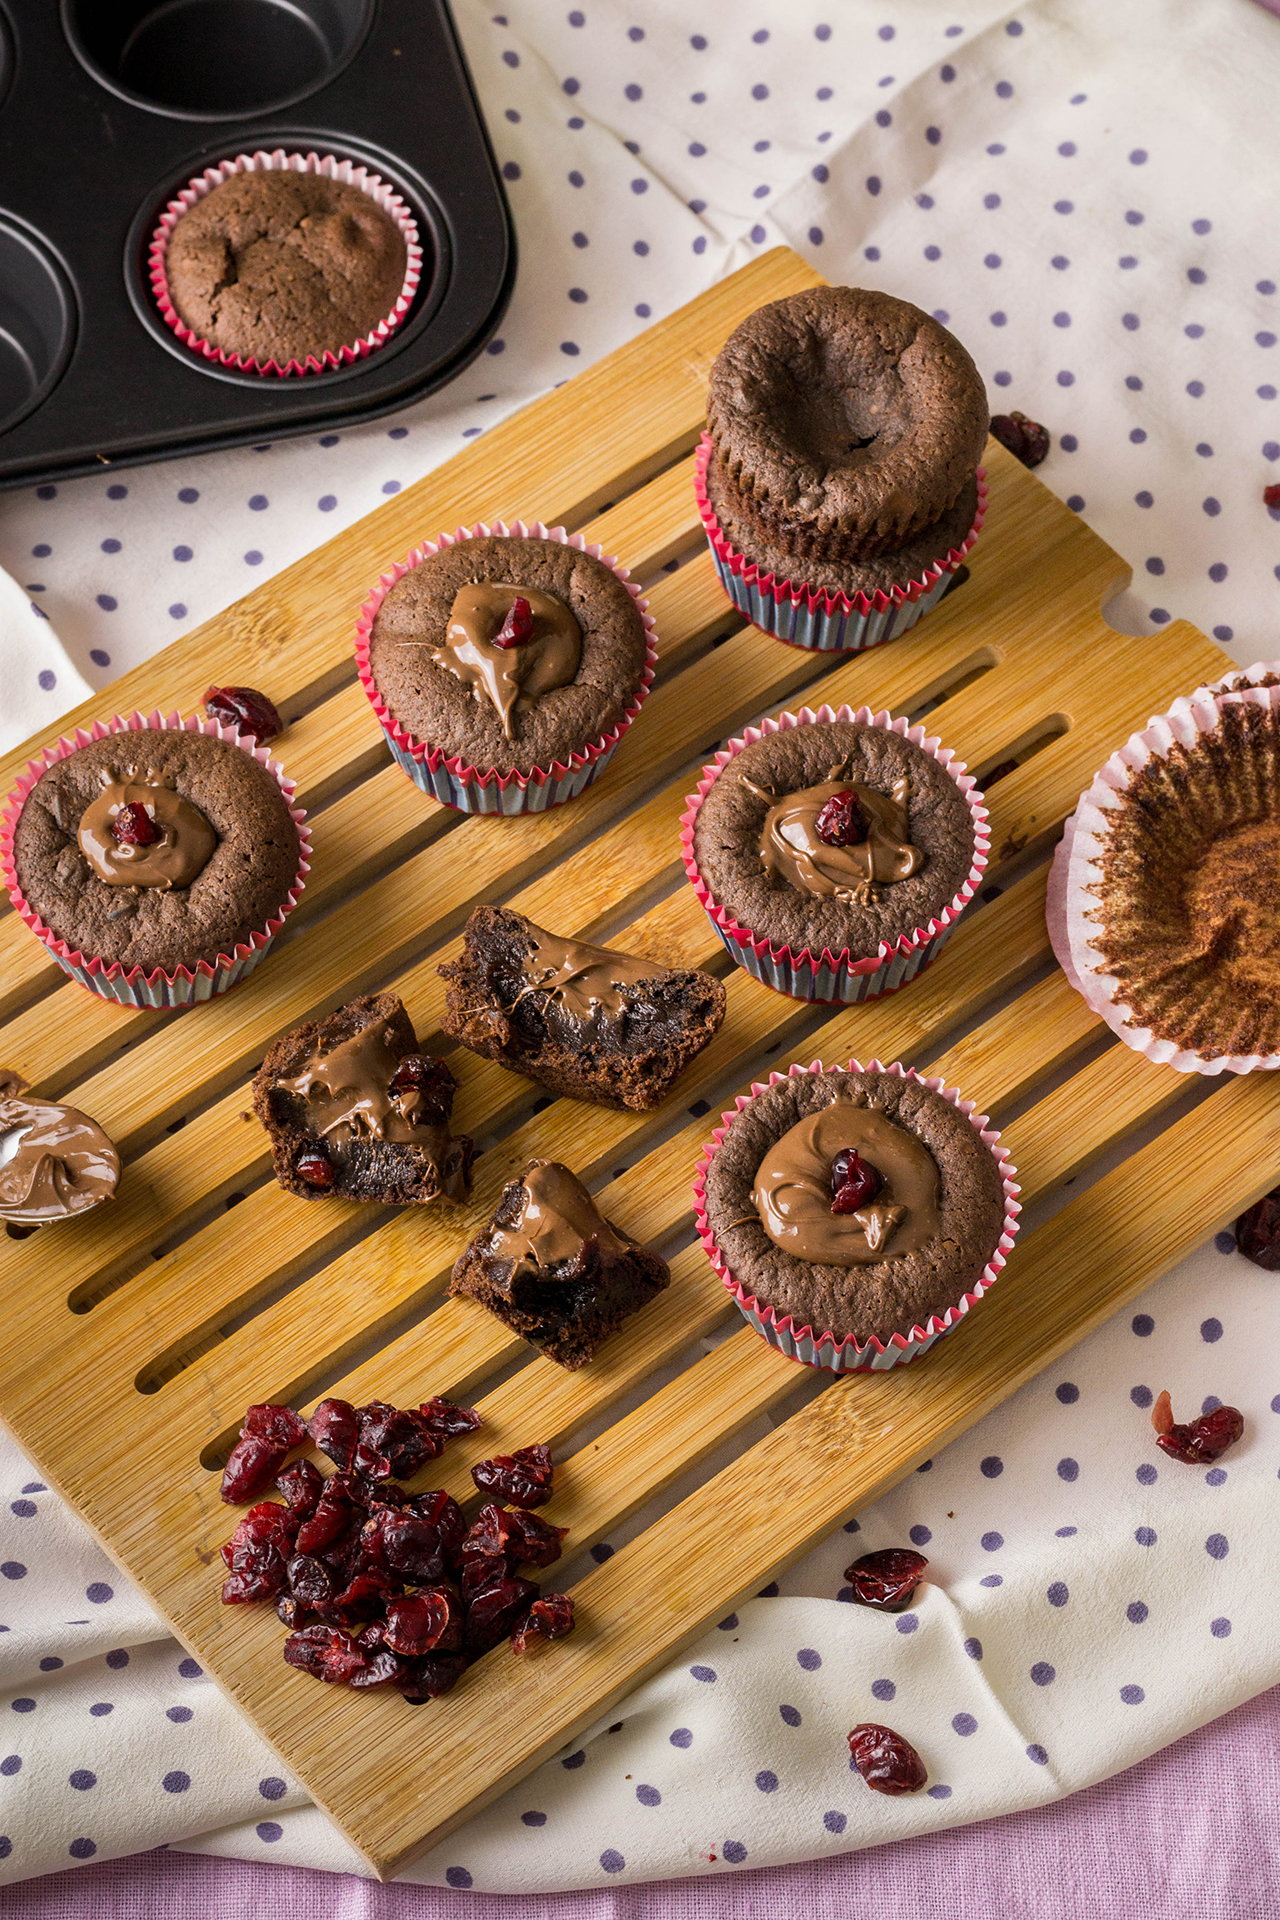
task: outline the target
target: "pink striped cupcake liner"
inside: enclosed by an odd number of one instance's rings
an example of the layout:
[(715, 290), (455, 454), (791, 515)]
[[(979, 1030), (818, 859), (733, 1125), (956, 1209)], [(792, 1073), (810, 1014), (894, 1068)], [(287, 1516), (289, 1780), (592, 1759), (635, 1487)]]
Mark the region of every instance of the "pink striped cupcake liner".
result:
[(861, 1344), (854, 1335), (844, 1336), (798, 1324), (746, 1290), (733, 1274), (708, 1219), (705, 1202), (706, 1173), (737, 1114), (768, 1088), (793, 1076), (831, 1071), (820, 1061), (771, 1074), (767, 1083), (753, 1083), (748, 1094), (738, 1096), (734, 1112), (727, 1112), (700, 1157), (693, 1185), (696, 1226), (709, 1260), (744, 1317), (773, 1346), (793, 1360), (834, 1373), (884, 1371), (917, 1358), (966, 1317), (996, 1282), (1016, 1238), (1021, 1208), (1015, 1168), (997, 1130), (988, 1126), (988, 1117), (940, 1079), (923, 1076), (897, 1062), (887, 1067), (875, 1059), (865, 1064), (853, 1059), (840, 1072), (882, 1072), (914, 1081), (938, 1093), (968, 1119), (995, 1159), (1003, 1184), (1005, 1208), (1001, 1235), (979, 1278), (954, 1306), (903, 1333), (894, 1333), (886, 1343), (873, 1335)]
[[(732, 960), (764, 984), (795, 998), (829, 1003), (854, 1004), (896, 989), (915, 978), (937, 955), (979, 885), (989, 858), (988, 814), (974, 778), (937, 737), (927, 736), (924, 726), (910, 726), (904, 717), (841, 706), (837, 711), (825, 705), (816, 711), (806, 708), (771, 719), (730, 741), (706, 769), (681, 821), (681, 853), (687, 876)], [(951, 901), (925, 925), (891, 943), (881, 942), (875, 954), (855, 955), (849, 949), (795, 952), (787, 945), (777, 945), (738, 922), (730, 910), (716, 901), (697, 864), (693, 846), (697, 817), (707, 792), (746, 745), (795, 726), (848, 721), (885, 728), (912, 742), (944, 767), (967, 802), (974, 829), (974, 856), (968, 876)]]
[(890, 590), (851, 596), (780, 578), (757, 567), (733, 546), (720, 524), (707, 494), (706, 472), (713, 448), (710, 436), (704, 433), (695, 460), (695, 490), (699, 511), (722, 586), (735, 605), (753, 624), (798, 649), (824, 651), (863, 651), (888, 642), (908, 630), (942, 598), (955, 572), (972, 548), (985, 521), (988, 499), (985, 469), (977, 468), (978, 502), (974, 522), (964, 540), (916, 578)]
[[(301, 896), (310, 867), (311, 837), (304, 810), (294, 803), (295, 783), (256, 740), (210, 718), (153, 712), (149, 717), (135, 711), (62, 737), (28, 765), (8, 797), (0, 824), (0, 871), (14, 908), (61, 968), (78, 983), (103, 998), (131, 1007), (155, 1010), (183, 1009), (220, 995), (252, 972), (267, 952)], [(31, 791), (46, 770), (77, 750), (110, 735), (150, 730), (198, 732), (240, 748), (270, 772), (280, 786), (300, 837), (299, 869), (287, 895), (265, 927), (211, 962), (201, 960), (172, 972), (124, 967), (72, 948), (46, 925), (25, 898), (17, 878), (14, 856), (14, 837), (19, 817)]]
[[(621, 563), (579, 534), (569, 535), (563, 527), (496, 521), (492, 526), (481, 523), (423, 543), (381, 576), (365, 602), (357, 621), (356, 658), (359, 678), (398, 765), (422, 791), (459, 810), (470, 813), (514, 815), (542, 811), (576, 797), (606, 769), (620, 741), (639, 712), (653, 682), (657, 659), (655, 625), (646, 601)], [(621, 719), (611, 730), (547, 768), (536, 767), (527, 773), (481, 770), (427, 742), (420, 741), (404, 727), (384, 701), (373, 678), (369, 656), (372, 627), (387, 591), (425, 558), (466, 540), (489, 537), (546, 539), (559, 542), (603, 562), (625, 586), (640, 614), (646, 635), (646, 660), (639, 686)]]
[[(387, 342), (409, 309), (421, 279), (423, 256), (416, 220), (400, 194), (377, 174), (355, 162), (313, 152), (304, 155), (279, 149), (239, 155), (210, 167), (194, 178), (168, 203), (152, 235), (148, 255), (148, 277), (161, 317), (183, 344), (206, 359), (234, 371), (270, 377), (286, 377), (327, 372), (356, 362)], [(405, 239), (407, 256), (404, 282), (392, 310), (368, 335), (337, 350), (280, 365), (274, 361), (264, 363), (218, 348), (198, 335), (181, 319), (170, 297), (166, 265), (168, 244), (179, 219), (211, 191), (237, 174), (257, 171), (290, 171), (316, 174), (345, 183), (364, 192), (395, 221)]]

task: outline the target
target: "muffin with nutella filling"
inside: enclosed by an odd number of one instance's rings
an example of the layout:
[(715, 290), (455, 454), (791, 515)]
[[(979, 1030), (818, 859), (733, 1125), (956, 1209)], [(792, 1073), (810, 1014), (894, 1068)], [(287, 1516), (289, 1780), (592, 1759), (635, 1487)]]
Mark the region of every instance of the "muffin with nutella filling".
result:
[(481, 534), (417, 552), (390, 586), (375, 591), (362, 616), (358, 656), (362, 679), (396, 757), (418, 784), (468, 811), (524, 811), (520, 796), (533, 788), (539, 805), (569, 796), (598, 773), (637, 710), (652, 677), (651, 621), (624, 573), (563, 536)]
[(723, 585), (751, 620), (795, 644), (824, 650), (865, 648), (897, 636), (940, 598), (982, 524), (986, 492), (979, 464), (989, 430), (985, 388), (969, 353), (938, 321), (910, 303), (867, 288), (819, 286), (768, 304), (740, 323), (711, 369), (707, 433), (696, 468), (700, 508)]
[(704, 1241), (747, 1317), (774, 1342), (797, 1357), (822, 1365), (870, 1364), (865, 1349), (908, 1357), (958, 1317), (992, 1280), (1012, 1237), (1016, 1195), (1006, 1157), (958, 1103), (903, 1070), (860, 1069), (855, 1061), (848, 1070), (797, 1069), (745, 1100), (707, 1155), (698, 1212)]
[(3, 862), (11, 894), (27, 922), (82, 983), (141, 1004), (177, 1004), (131, 996), (129, 981), (203, 977), (196, 999), (233, 982), (266, 945), (301, 889), (306, 849), (288, 787), (262, 756), (216, 734), (157, 722), (113, 732), (54, 758), (24, 794)]
[(986, 858), (985, 813), (964, 770), (922, 732), (871, 718), (824, 719), (807, 711), (784, 717), (778, 731), (732, 743), (706, 775), (685, 831), (685, 867), (733, 957), (759, 977), (800, 997), (856, 999), (901, 983), (931, 957), (976, 884)]

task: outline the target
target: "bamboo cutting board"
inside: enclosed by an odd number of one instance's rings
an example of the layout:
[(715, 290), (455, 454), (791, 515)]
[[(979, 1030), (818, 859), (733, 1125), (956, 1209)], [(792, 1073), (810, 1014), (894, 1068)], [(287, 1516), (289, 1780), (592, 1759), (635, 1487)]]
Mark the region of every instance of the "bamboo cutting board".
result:
[[(797, 652), (744, 625), (718, 587), (698, 523), (690, 476), (711, 359), (749, 310), (817, 280), (797, 256), (775, 250), (492, 432), (438, 471), (128, 676), (66, 726), (111, 710), (193, 708), (211, 680), (264, 686), (291, 723), (274, 749), (296, 780), (316, 832), (311, 882), (277, 947), (245, 985), (181, 1018), (114, 1008), (67, 982), (11, 912), (0, 915), (0, 1061), (97, 1116), (128, 1158), (115, 1204), (27, 1242), (0, 1238), (0, 1303), (13, 1336), (0, 1363), (0, 1416), (380, 1876), (388, 1877), (578, 1733), (711, 1621), (970, 1425), (1271, 1184), (1280, 1076), (1256, 1075), (1205, 1090), (1115, 1044), (1053, 966), (1044, 924), (1044, 853), (1099, 763), (1137, 726), (1231, 662), (1185, 622), (1139, 640), (1108, 629), (1099, 608), (1129, 571), (1106, 545), (993, 442), (988, 453), (992, 508), (965, 582), (901, 641), (845, 660)], [(550, 1512), (580, 1553), (809, 1379), (744, 1326), (565, 1459), (566, 1442), (734, 1313), (691, 1233), (690, 1180), (716, 1113), (771, 1067), (857, 1055), (942, 1073), (1002, 1123), (1030, 1206), (1108, 1155), (1119, 1162), (1018, 1243), (996, 1290), (928, 1357), (904, 1369), (835, 1380), (576, 1586), (579, 1626), (569, 1641), (518, 1662), (504, 1643), (431, 1707), (325, 1687), (285, 1667), (272, 1609), (220, 1607), (217, 1550), (234, 1517), (218, 1498), (218, 1469), (248, 1402), (453, 1396), (478, 1403), (487, 1424), (418, 1478), (467, 1496), (475, 1458), (541, 1439), (562, 1457)], [(615, 1114), (559, 1099), (460, 1050), (449, 1053), (460, 1087), (454, 1122), (484, 1146), (469, 1207), (404, 1210), (297, 1202), (270, 1181), (266, 1135), (246, 1114), (248, 1081), (272, 1037), (377, 985), (400, 993), (426, 1050), (443, 1050), (439, 965), (478, 901), (507, 901), (553, 929), (727, 974), (726, 1024), (656, 1115)], [(804, 1007), (734, 972), (680, 870), (677, 821), (702, 763), (745, 722), (800, 701), (864, 704), (928, 720), (977, 774), (1018, 760), (989, 790), (994, 858), (982, 899), (928, 973), (896, 995), (844, 1010)], [(605, 776), (565, 808), (515, 819), (463, 818), (422, 797), (390, 761), (352, 666), (354, 615), (377, 574), (425, 536), (498, 516), (580, 527), (652, 587), (661, 654), (657, 686)], [(673, 1251), (673, 1285), (579, 1374), (563, 1374), (471, 1303), (441, 1297), (454, 1256), (531, 1153), (567, 1160), (627, 1232)], [(37, 742), (0, 765), (6, 790)]]

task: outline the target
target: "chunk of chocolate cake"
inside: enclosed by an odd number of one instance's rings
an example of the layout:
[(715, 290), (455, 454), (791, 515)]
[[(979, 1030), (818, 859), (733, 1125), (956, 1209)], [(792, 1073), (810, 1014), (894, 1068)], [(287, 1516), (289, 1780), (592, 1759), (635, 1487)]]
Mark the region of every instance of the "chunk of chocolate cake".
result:
[(414, 1029), (399, 999), (392, 994), (362, 996), (321, 1021), (305, 1023), (273, 1043), (253, 1084), (253, 1106), (271, 1136), (274, 1170), (280, 1185), (303, 1198), (329, 1195), (394, 1205), (425, 1204), (440, 1195), (459, 1202), (469, 1189), (472, 1140), (450, 1135), (447, 1124), (457, 1084), (444, 1061), (419, 1053)]
[(694, 969), (677, 969), (548, 933), (514, 910), (481, 905), (466, 924), (462, 957), (438, 969), (449, 987), (443, 1027), (451, 1037), (560, 1094), (620, 1110), (656, 1108), (688, 1062), (710, 1042), (725, 1014), (725, 989), (713, 976)]
[(449, 1293), (474, 1299), (511, 1329), (568, 1370), (589, 1362), (601, 1343), (630, 1315), (670, 1284), (668, 1264), (606, 1220), (579, 1179), (560, 1162), (532, 1160), (523, 1179), (510, 1183), (504, 1190), (490, 1223), (472, 1239), (454, 1266)]

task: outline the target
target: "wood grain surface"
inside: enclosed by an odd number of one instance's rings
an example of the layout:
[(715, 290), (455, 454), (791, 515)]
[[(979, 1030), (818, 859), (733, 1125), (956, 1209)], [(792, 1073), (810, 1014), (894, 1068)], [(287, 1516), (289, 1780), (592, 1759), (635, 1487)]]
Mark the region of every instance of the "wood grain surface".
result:
[[(1142, 640), (1112, 632), (1100, 609), (1128, 568), (1000, 446), (988, 448), (991, 512), (963, 585), (892, 646), (836, 660), (787, 648), (744, 624), (717, 586), (689, 479), (710, 363), (731, 329), (757, 305), (817, 281), (796, 256), (775, 250), (495, 430), (429, 477), (114, 685), (110, 710), (192, 710), (210, 681), (264, 685), (290, 722), (276, 749), (312, 813), (316, 853), (306, 895), (267, 961), (235, 991), (178, 1019), (113, 1007), (66, 981), (10, 910), (0, 915), (0, 1061), (96, 1115), (122, 1146), (127, 1170), (116, 1203), (30, 1240), (0, 1239), (0, 1300), (14, 1334), (0, 1359), (0, 1416), (377, 1873), (388, 1877), (573, 1737), (714, 1619), (996, 1405), (1266, 1187), (1280, 1099), (1276, 1076), (1232, 1080), (1191, 1105), (1187, 1082), (1118, 1046), (1053, 966), (1044, 923), (1045, 853), (1099, 763), (1151, 714), (1230, 663), (1185, 622)], [(396, 1696), (321, 1687), (281, 1663), (281, 1629), (271, 1609), (221, 1608), (216, 1553), (233, 1517), (217, 1496), (220, 1461), (250, 1400), (288, 1400), (305, 1409), (325, 1393), (414, 1403), (432, 1393), (474, 1398), (487, 1423), (420, 1476), (475, 1504), (468, 1467), (483, 1454), (541, 1439), (558, 1449), (554, 1517), (581, 1553), (771, 1409), (774, 1430), (577, 1584), (579, 1628), (566, 1643), (520, 1661), (502, 1645), (443, 1700), (415, 1712)], [(809, 1379), (744, 1326), (670, 1376), (671, 1365), (738, 1316), (692, 1235), (690, 1184), (700, 1146), (735, 1093), (788, 1062), (878, 1057), (944, 1074), (1004, 1126), (1030, 1206), (1081, 1180), (1052, 1223), (1024, 1233), (992, 1294), (922, 1362), (887, 1373), (834, 1380), (788, 1415), (787, 1400)], [(988, 791), (994, 857), (981, 897), (931, 969), (899, 994), (848, 1009), (808, 1008), (736, 973), (682, 876), (677, 823), (703, 763), (726, 738), (769, 711), (827, 700), (921, 717), (978, 773), (1018, 760)], [(649, 586), (661, 653), (656, 688), (604, 777), (565, 808), (515, 819), (464, 818), (423, 797), (393, 766), (353, 671), (353, 619), (373, 579), (425, 536), (498, 516), (580, 527)], [(508, 902), (546, 925), (726, 976), (726, 1024), (656, 1114), (619, 1114), (559, 1099), (443, 1041), (441, 964), (478, 901)], [(401, 994), (426, 1050), (446, 1050), (460, 1084), (455, 1122), (482, 1146), (469, 1204), (397, 1211), (336, 1201), (299, 1203), (271, 1181), (266, 1136), (248, 1113), (247, 1082), (275, 1035), (376, 985)], [(442, 1298), (455, 1254), (531, 1154), (568, 1160), (622, 1227), (670, 1253), (673, 1284), (575, 1375), (538, 1356), (472, 1303)], [(575, 1449), (581, 1430), (653, 1383), (641, 1402)], [(0, 765), (6, 788), (40, 741)], [(67, 719), (65, 731), (105, 710), (100, 700)]]

